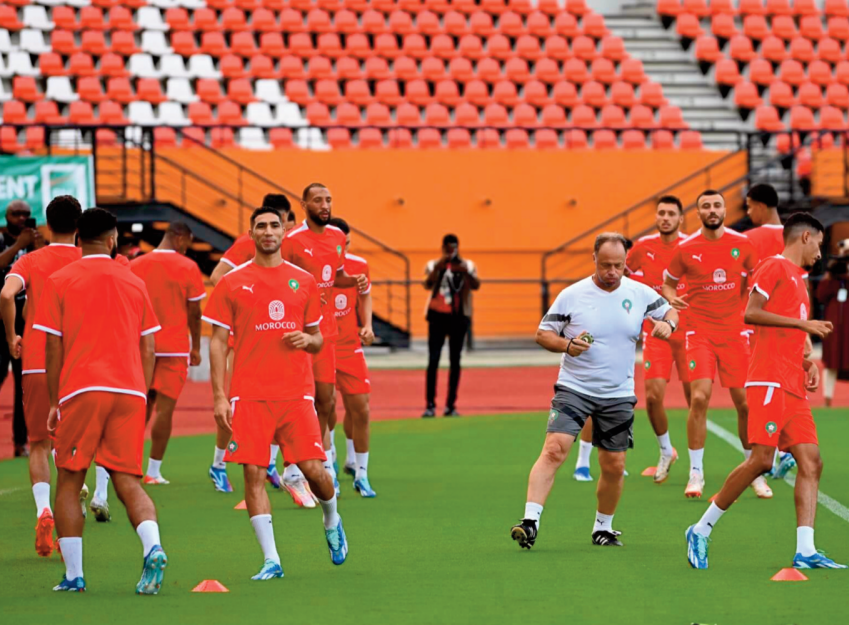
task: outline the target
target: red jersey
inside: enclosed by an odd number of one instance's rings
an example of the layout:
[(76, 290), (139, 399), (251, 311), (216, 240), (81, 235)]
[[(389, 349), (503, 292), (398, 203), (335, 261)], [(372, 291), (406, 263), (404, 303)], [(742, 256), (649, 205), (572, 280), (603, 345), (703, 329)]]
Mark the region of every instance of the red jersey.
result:
[(288, 261), (309, 272), (314, 278), (325, 302), (322, 306), (322, 320), (321, 331), (325, 340), (334, 339), (338, 334), (333, 297), (333, 287), (337, 271), (343, 269), (346, 246), (346, 236), (339, 228), (327, 225), (323, 234), (313, 233), (305, 223), (287, 233), (282, 243), (281, 252), (283, 259)]
[[(803, 330), (755, 325), (752, 343), (752, 355), (747, 376), (746, 386), (774, 386), (799, 397), (805, 398), (805, 373), (803, 368), (804, 348), (806, 334)], [(752, 289), (768, 299), (763, 310), (779, 315), (796, 319), (808, 319), (810, 304), (807, 286), (805, 282), (806, 271), (782, 256), (774, 256), (761, 263), (754, 275)]]
[(750, 229), (744, 233), (751, 242), (755, 249), (759, 263), (773, 256), (782, 254), (784, 248), (783, 231), (783, 225), (777, 225), (769, 224)]
[[(357, 313), (358, 307), (358, 290), (356, 286), (347, 288), (334, 288), (334, 303), (336, 320), (338, 328), (338, 335), (337, 344), (340, 348), (345, 347), (358, 348), (362, 345), (359, 336), (359, 322)], [(345, 254), (344, 261), (345, 272), (349, 275), (365, 274), (369, 278), (369, 269), (366, 259), (350, 254)], [(371, 286), (370, 281), (368, 287), (361, 293), (366, 294), (370, 292)]]
[(188, 333), (188, 301), (198, 302), (206, 296), (202, 275), (196, 263), (185, 256), (173, 250), (154, 249), (152, 253), (141, 256), (131, 261), (129, 267), (145, 284), (156, 315), (163, 329), (155, 335), (156, 355), (161, 357), (170, 356), (184, 357), (189, 355), (190, 347)]
[(267, 401), (301, 399), (314, 396), (314, 382), (311, 356), (305, 351), (292, 348), (283, 339), (285, 334), (321, 324), (321, 305), (315, 280), (309, 273), (287, 262), (273, 268), (263, 267), (251, 262), (225, 275), (215, 288), (205, 309), (203, 319), (212, 324), (223, 327), (232, 332), (234, 343), (234, 363), (230, 394), (232, 399)]
[(672, 279), (687, 281), (688, 324), (690, 328), (715, 332), (742, 332), (742, 308), (744, 304), (741, 287), (745, 278), (754, 269), (758, 259), (754, 248), (747, 237), (726, 227), (723, 236), (714, 242), (706, 239), (700, 231), (681, 241), (672, 258), (666, 272)]
[[(662, 288), (664, 280), (664, 272), (680, 242), (686, 238), (685, 234), (679, 232), (678, 238), (670, 243), (664, 243), (659, 233), (642, 237), (637, 241), (628, 253), (626, 264), (631, 278), (650, 287), (662, 296)], [(683, 336), (682, 328), (687, 314), (679, 312), (679, 336)], [(677, 286), (679, 296), (686, 291), (686, 284), (683, 279)], [(651, 321), (646, 321), (646, 328), (652, 327)]]
[(81, 258), (81, 249), (69, 244), (58, 244), (54, 243), (23, 256), (13, 265), (6, 279), (14, 275), (20, 279), (26, 292), (27, 304), (25, 311), (25, 322), (24, 339), (22, 343), (22, 360), (23, 374), (38, 373), (45, 373), (45, 352), (46, 338), (43, 332), (34, 332), (32, 327), (38, 305), (41, 301), (47, 278), (55, 272)]
[(102, 391), (135, 395), (146, 399), (147, 391), (139, 347), (140, 338), (160, 329), (143, 281), (106, 255), (89, 255), (55, 272), (47, 279), (42, 299), (35, 314), (33, 328), (63, 338), (64, 359), (60, 377), (59, 397), (61, 402), (86, 391)]
[(229, 247), (220, 260), (235, 268), (253, 259), (256, 253), (256, 249), (254, 241), (247, 233), (238, 237), (230, 248)]

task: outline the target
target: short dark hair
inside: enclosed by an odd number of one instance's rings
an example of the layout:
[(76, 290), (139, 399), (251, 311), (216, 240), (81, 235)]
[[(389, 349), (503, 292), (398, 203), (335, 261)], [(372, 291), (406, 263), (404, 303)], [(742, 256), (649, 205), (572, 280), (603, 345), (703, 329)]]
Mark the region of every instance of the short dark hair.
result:
[(60, 195), (51, 200), (46, 209), (46, 216), (48, 225), (53, 233), (60, 234), (73, 234), (77, 229), (77, 224), (82, 212), (81, 206), (78, 200), (74, 197), (70, 195)]
[(251, 215), (250, 222), (251, 227), (253, 227), (257, 218), (258, 217), (264, 214), (273, 214), (280, 218), (282, 224), (282, 217), (281, 212), (276, 208), (267, 206), (263, 206), (255, 209)]
[(459, 245), (459, 241), (458, 237), (454, 234), (449, 233), (443, 237), (442, 246), (451, 245), (449, 244)]
[(182, 222), (172, 222), (169, 226), (166, 232), (170, 235), (175, 236), (192, 236), (192, 232), (190, 228), (186, 223)]
[(339, 217), (333, 217), (327, 224), (335, 227), (339, 229), (345, 234), (350, 234), (350, 227), (347, 222), (343, 219)]
[(282, 212), (286, 211), (291, 211), (291, 204), (289, 199), (283, 194), (278, 194), (270, 193), (265, 195), (262, 202), (262, 206), (267, 207), (276, 208)]
[(697, 196), (697, 207), (701, 198), (701, 197), (713, 195), (717, 195), (724, 199), (724, 195), (719, 191), (714, 189), (706, 189)]
[(597, 254), (604, 243), (615, 243), (617, 242), (621, 244), (626, 252), (629, 248), (628, 241), (622, 234), (615, 232), (604, 232), (596, 236), (594, 244), (594, 253)]
[(791, 215), (784, 224), (783, 237), (785, 244), (806, 230), (810, 230), (823, 233), (825, 229), (822, 223), (810, 214), (803, 212), (796, 212)]
[(328, 188), (324, 184), (315, 182), (311, 183), (305, 187), (302, 196), (302, 201), (307, 201), (311, 190), (317, 188), (324, 189)]
[(679, 213), (683, 214), (683, 205), (681, 201), (678, 197), (671, 195), (665, 195), (660, 197), (657, 201), (656, 206), (658, 206), (661, 204), (673, 204), (677, 206)]
[(91, 208), (82, 212), (77, 223), (80, 241), (86, 243), (95, 242), (101, 240), (105, 234), (117, 228), (117, 218), (110, 212), (101, 208)]
[(750, 188), (747, 194), (747, 198), (765, 204), (768, 208), (777, 209), (779, 202), (779, 197), (775, 188), (768, 184), (757, 184)]

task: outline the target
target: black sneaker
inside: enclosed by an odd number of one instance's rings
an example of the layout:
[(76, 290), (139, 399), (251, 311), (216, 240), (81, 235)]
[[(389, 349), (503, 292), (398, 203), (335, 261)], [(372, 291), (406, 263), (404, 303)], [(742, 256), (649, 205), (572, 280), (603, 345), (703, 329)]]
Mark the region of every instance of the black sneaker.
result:
[(511, 530), (511, 538), (519, 543), (520, 548), (526, 548), (530, 550), (535, 542), (537, 534), (537, 521), (530, 519), (523, 519), (520, 523), (513, 526)]
[(435, 407), (432, 407), (428, 406), (422, 415), (422, 418), (432, 418), (436, 416)]
[(446, 408), (444, 412), (444, 416), (447, 417), (457, 417), (461, 416), (458, 411), (454, 408)]
[(625, 546), (616, 538), (622, 534), (618, 531), (595, 531), (592, 535), (592, 544), (599, 546), (614, 546), (618, 547)]

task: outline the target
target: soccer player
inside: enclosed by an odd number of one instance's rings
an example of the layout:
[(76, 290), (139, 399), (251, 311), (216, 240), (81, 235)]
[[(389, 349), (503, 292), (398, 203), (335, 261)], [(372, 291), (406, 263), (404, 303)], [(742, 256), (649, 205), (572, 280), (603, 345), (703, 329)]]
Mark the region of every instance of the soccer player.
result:
[[(684, 493), (687, 498), (701, 498), (705, 485), (703, 461), (707, 429), (707, 416), (716, 370), (723, 387), (728, 388), (738, 415), (738, 432), (747, 458), (751, 453), (746, 434), (747, 407), (744, 386), (749, 355), (748, 338), (740, 311), (743, 305), (742, 286), (757, 263), (757, 255), (751, 243), (745, 236), (725, 227), (726, 207), (723, 195), (716, 190), (706, 190), (697, 197), (697, 211), (703, 227), (679, 243), (666, 271), (662, 294), (678, 311), (687, 310), (686, 346), (691, 390), (691, 401), (687, 425), (690, 468), (690, 477)], [(751, 484), (759, 498), (772, 498), (772, 492), (762, 475)], [(687, 282), (687, 293), (683, 297), (676, 294), (679, 281)]]
[[(369, 422), (370, 418), (369, 397), (371, 390), (366, 360), (363, 351), (363, 345), (371, 345), (374, 340), (372, 321), (372, 307), (371, 288), (370, 284), (363, 292), (355, 288), (334, 288), (334, 306), (339, 335), (337, 342), (336, 387), (342, 398), (345, 409), (344, 427), (346, 439), (346, 461), (343, 470), (354, 478), (354, 488), (363, 498), (372, 498), (377, 496), (370, 484), (368, 476), (369, 448)], [(350, 275), (362, 274), (369, 278), (369, 267), (365, 259), (346, 252), (344, 264), (345, 271)], [(346, 250), (351, 248), (350, 227), (342, 218), (332, 218), (330, 224), (342, 230), (346, 237)], [(336, 425), (335, 401), (330, 425)], [(331, 442), (334, 428), (330, 427)]]
[(815, 391), (819, 383), (819, 372), (815, 364), (804, 358), (805, 333), (824, 338), (834, 329), (830, 322), (809, 319), (810, 302), (804, 278), (807, 269), (819, 259), (824, 230), (821, 223), (808, 214), (796, 213), (789, 218), (783, 229), (785, 247), (782, 254), (765, 260), (755, 272), (744, 320), (755, 327), (752, 356), (747, 375), (746, 390), (749, 403), (748, 434), (753, 453), (729, 475), (718, 495), (698, 523), (687, 528), (688, 560), (693, 568), (708, 569), (708, 542), (714, 526), (752, 481), (772, 466), (775, 447), (791, 451), (799, 464), (795, 487), (795, 501), (797, 520), (797, 545), (793, 563), (794, 568), (848, 568), (817, 552), (814, 541), (814, 524), (822, 465), (816, 428), (806, 393)]
[[(11, 357), (22, 359), (23, 376), (22, 381), (24, 411), (30, 445), (29, 470), (37, 517), (35, 548), (38, 555), (45, 557), (50, 556), (54, 548), (53, 534), (54, 518), (50, 503), (50, 488), (51, 474), (49, 461), (51, 442), (47, 427), (49, 408), (45, 363), (45, 333), (33, 331), (33, 320), (48, 277), (57, 270), (80, 259), (81, 251), (75, 245), (77, 222), (82, 211), (79, 203), (73, 196), (63, 195), (52, 199), (46, 209), (47, 223), (51, 233), (51, 244), (22, 257), (13, 265), (0, 292), (0, 305)], [(15, 301), (21, 291), (27, 291), (24, 339), (15, 333), (17, 311)]]
[(56, 528), (67, 572), (54, 591), (84, 591), (82, 536), (84, 521), (77, 499), (92, 459), (109, 471), (117, 494), (142, 542), (144, 561), (141, 579), (136, 586), (136, 594), (158, 594), (168, 559), (161, 546), (155, 506), (141, 485), (146, 399), (155, 361), (153, 333), (160, 329), (143, 282), (111, 259), (110, 253), (117, 242), (117, 220), (110, 212), (96, 208), (85, 211), (77, 222), (83, 257), (49, 276), (32, 327), (46, 333), (46, 372), (49, 401), (48, 431), (55, 434), (58, 481), (55, 505)]
[(153, 379), (148, 397), (147, 420), (156, 412), (156, 419), (151, 430), (151, 449), (144, 484), (169, 484), (161, 473), (161, 467), (167, 445), (171, 435), (173, 413), (187, 378), (189, 365), (198, 366), (202, 360), (200, 351), (201, 317), (200, 301), (206, 296), (202, 275), (196, 263), (185, 255), (193, 240), (191, 229), (181, 221), (170, 224), (159, 246), (150, 253), (132, 260), (128, 268), (145, 282), (153, 308), (163, 328), (155, 335), (155, 350), (156, 360)]
[[(251, 231), (256, 247), (255, 260), (226, 275), (214, 289), (203, 318), (213, 325), (210, 358), (216, 421), (221, 428), (232, 433), (225, 460), (244, 465), (245, 497), (248, 513), (265, 558), (262, 568), (252, 579), (261, 580), (284, 577), (273, 533), (270, 502), (264, 486), (270, 445), (273, 441), (282, 446), (285, 459), (299, 466), (319, 498), (324, 515), (325, 534), (333, 564), (343, 564), (348, 548), (332, 481), (321, 465), (325, 457), (321, 433), (312, 397), (314, 387), (310, 355), (321, 349), (321, 306), (316, 282), (310, 274), (284, 261), (280, 254), (283, 232), (282, 217), (277, 209), (261, 206), (251, 215)], [(229, 396), (225, 388), (225, 372), (230, 331), (234, 338), (234, 360)]]
[(601, 472), (597, 490), (598, 504), (595, 523), (592, 532), (592, 544), (602, 546), (622, 546), (612, 522), (624, 483), (625, 452), (633, 447), (634, 391), (634, 367), (637, 341), (645, 318), (650, 318), (654, 325), (653, 336), (667, 340), (677, 327), (678, 313), (649, 287), (625, 277), (626, 241), (621, 234), (604, 232), (596, 238), (594, 246), (595, 273), (563, 290), (541, 322), (536, 337), (537, 343), (549, 351), (563, 354), (550, 412), (544, 447), (530, 474), (524, 518), (511, 529), (511, 536), (522, 547), (530, 549), (535, 542), (544, 505), (557, 473), (589, 415), (593, 417), (593, 442), (598, 449)]
[[(352, 276), (345, 273), (344, 262), (346, 241), (344, 232), (329, 224), (332, 214), (332, 196), (329, 189), (321, 183), (312, 183), (305, 188), (302, 197), (302, 204), (307, 217), (302, 225), (287, 233), (281, 248), (282, 258), (306, 270), (315, 278), (322, 297), (322, 310), (323, 318), (321, 330), (324, 340), (323, 347), (313, 357), (313, 369), (315, 380), (315, 402), (325, 447), (328, 452), (331, 448), (328, 425), (335, 401), (336, 361), (336, 338), (338, 334), (333, 297), (333, 287), (344, 288), (356, 287), (364, 291), (368, 286), (368, 278), (363, 274)], [(332, 454), (328, 453), (324, 462), (324, 466), (333, 479), (338, 494), (338, 481), (332, 461)]]

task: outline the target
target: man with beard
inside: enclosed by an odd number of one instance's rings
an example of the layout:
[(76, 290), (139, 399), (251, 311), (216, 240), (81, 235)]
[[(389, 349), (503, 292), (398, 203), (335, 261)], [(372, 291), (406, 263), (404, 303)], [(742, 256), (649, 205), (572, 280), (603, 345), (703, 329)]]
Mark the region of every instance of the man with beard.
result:
[[(738, 433), (747, 458), (752, 453), (747, 438), (747, 405), (744, 387), (749, 356), (749, 346), (741, 312), (743, 285), (757, 263), (757, 253), (749, 240), (743, 235), (725, 227), (726, 207), (724, 198), (720, 192), (710, 189), (701, 193), (697, 200), (697, 212), (704, 227), (680, 243), (666, 271), (663, 294), (676, 310), (688, 310), (688, 329), (685, 333), (688, 365), (690, 371), (691, 401), (687, 427), (690, 464), (690, 477), (684, 493), (687, 498), (701, 498), (705, 486), (703, 460), (707, 429), (707, 416), (714, 378), (718, 368), (721, 385), (728, 388), (738, 415)], [(771, 498), (773, 493), (761, 475), (751, 484), (759, 498)], [(686, 281), (688, 287), (686, 296), (677, 296), (677, 286), (680, 281)]]
[(834, 328), (828, 321), (808, 320), (810, 303), (804, 277), (806, 269), (819, 259), (824, 227), (814, 217), (799, 212), (789, 218), (783, 230), (785, 246), (782, 254), (765, 260), (756, 270), (744, 320), (755, 327), (752, 357), (747, 376), (746, 389), (750, 410), (748, 422), (748, 438), (752, 445), (752, 454), (729, 475), (714, 501), (698, 523), (687, 529), (688, 560), (693, 568), (708, 569), (708, 542), (714, 526), (755, 477), (771, 468), (775, 448), (789, 450), (797, 460), (799, 469), (795, 484), (795, 499), (797, 519), (797, 543), (793, 566), (802, 569), (824, 568), (847, 569), (817, 551), (814, 541), (814, 524), (822, 466), (816, 429), (806, 393), (815, 391), (819, 383), (819, 373), (815, 364), (805, 358), (804, 345), (807, 333), (825, 338)]

